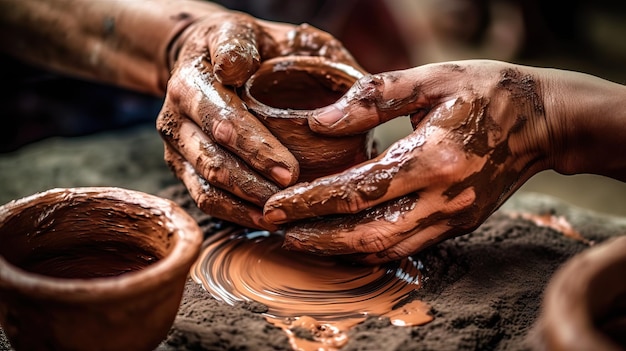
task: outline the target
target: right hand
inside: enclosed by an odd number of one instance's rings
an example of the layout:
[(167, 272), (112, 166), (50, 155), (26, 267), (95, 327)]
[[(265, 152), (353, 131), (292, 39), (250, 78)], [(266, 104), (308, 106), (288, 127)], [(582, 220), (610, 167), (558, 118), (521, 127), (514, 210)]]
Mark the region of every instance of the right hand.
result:
[(157, 127), (165, 142), (165, 159), (172, 170), (185, 185), (200, 209), (213, 216), (253, 228), (276, 230), (277, 226), (263, 220), (262, 207), (269, 197), (284, 187), (292, 184), (299, 178), (298, 160), (265, 127), (257, 118), (250, 114), (233, 88), (242, 85), (256, 71), (262, 60), (285, 55), (317, 55), (356, 65), (353, 59), (340, 43), (329, 34), (306, 25), (296, 26), (258, 20), (248, 15), (232, 11), (214, 12), (201, 16), (184, 31), (172, 46), (177, 55), (168, 84), (165, 102), (158, 118)]
[(559, 135), (550, 120), (553, 112), (549, 93), (552, 87), (549, 73), (544, 70), (495, 61), (470, 60), (421, 66), (406, 70), (383, 73), (362, 78), (340, 100), (317, 115), (309, 117), (309, 124), (314, 131), (334, 136), (349, 135), (367, 130), (400, 116), (410, 115), (414, 132), (392, 145), (379, 156), (342, 172), (292, 186), (272, 196), (265, 204), (265, 219), (278, 224), (286, 224), (284, 246), (326, 255), (351, 255), (351, 259), (371, 263), (378, 263), (402, 258), (443, 240), (470, 232), (477, 227), (532, 175), (551, 166), (550, 152)]

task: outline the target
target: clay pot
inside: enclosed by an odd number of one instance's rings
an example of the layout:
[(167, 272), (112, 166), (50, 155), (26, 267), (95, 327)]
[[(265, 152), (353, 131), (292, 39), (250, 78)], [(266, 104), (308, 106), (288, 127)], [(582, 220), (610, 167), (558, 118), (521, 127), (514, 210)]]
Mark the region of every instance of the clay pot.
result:
[(189, 270), (198, 255), (203, 234), (193, 219), (173, 202), (140, 192), (115, 188), (74, 188), (51, 190), (8, 203), (0, 208), (0, 322), (13, 347), (19, 350), (67, 349), (76, 350), (152, 350), (164, 339), (175, 318)]
[(364, 73), (358, 68), (319, 57), (293, 56), (270, 59), (264, 62), (258, 70), (245, 84), (240, 95), (249, 108), (265, 125), (293, 154), (300, 163), (300, 181), (308, 181), (318, 177), (342, 171), (351, 166), (369, 159), (372, 152), (372, 141), (371, 132), (356, 135), (339, 137), (325, 136), (312, 132), (308, 127), (307, 117), (317, 113), (318, 109), (336, 102)]
[(620, 237), (600, 244), (577, 255), (566, 263), (551, 280), (546, 290), (540, 318), (537, 324), (538, 345), (535, 349), (546, 350), (565, 350), (569, 351), (598, 350), (609, 351), (626, 349), (626, 237)]

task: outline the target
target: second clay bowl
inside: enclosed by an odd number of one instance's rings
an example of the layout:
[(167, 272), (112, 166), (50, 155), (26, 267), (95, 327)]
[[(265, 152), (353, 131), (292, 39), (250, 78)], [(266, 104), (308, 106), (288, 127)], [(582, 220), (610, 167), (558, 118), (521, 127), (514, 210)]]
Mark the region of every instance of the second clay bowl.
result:
[(42, 350), (51, 349), (84, 350), (153, 350), (166, 335), (176, 316), (190, 267), (198, 256), (203, 234), (191, 216), (171, 201), (136, 191), (114, 188), (69, 188), (51, 190), (8, 203), (0, 208), (0, 323), (13, 347), (18, 350)]
[(562, 351), (572, 351), (595, 350), (614, 351), (626, 349), (626, 235), (604, 242), (573, 257), (552, 278), (546, 290), (541, 315), (535, 329), (537, 350)]

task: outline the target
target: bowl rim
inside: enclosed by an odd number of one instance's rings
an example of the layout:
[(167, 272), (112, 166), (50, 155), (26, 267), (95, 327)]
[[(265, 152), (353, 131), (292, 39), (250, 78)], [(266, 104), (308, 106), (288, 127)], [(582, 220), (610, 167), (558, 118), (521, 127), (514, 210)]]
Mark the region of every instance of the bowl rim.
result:
[(341, 72), (354, 79), (355, 82), (367, 74), (362, 68), (342, 62), (332, 60), (322, 56), (304, 56), (292, 55), (272, 58), (264, 61), (258, 69), (245, 83), (240, 90), (240, 96), (249, 109), (256, 111), (263, 110), (265, 115), (275, 118), (305, 118), (320, 111), (326, 107), (307, 110), (299, 109), (283, 109), (268, 105), (260, 101), (250, 93), (250, 89), (258, 77), (268, 72), (272, 73), (280, 71), (284, 71), (302, 69), (306, 67), (322, 67), (332, 72)]
[(122, 274), (118, 276), (86, 279), (76, 279), (51, 277), (27, 271), (12, 264), (0, 254), (0, 290), (13, 290), (30, 296), (47, 297), (59, 301), (101, 301), (114, 300), (134, 294), (143, 294), (147, 291), (171, 282), (182, 274), (188, 275), (191, 266), (198, 257), (203, 235), (201, 230), (193, 218), (173, 201), (139, 191), (115, 187), (76, 187), (72, 188), (56, 188), (41, 192), (12, 201), (0, 207), (0, 228), (5, 221), (13, 216), (16, 209), (22, 208), (43, 197), (59, 195), (83, 202), (89, 201), (90, 197), (115, 201), (122, 201), (132, 205), (161, 212), (168, 221), (164, 224), (178, 237), (170, 254), (143, 269)]

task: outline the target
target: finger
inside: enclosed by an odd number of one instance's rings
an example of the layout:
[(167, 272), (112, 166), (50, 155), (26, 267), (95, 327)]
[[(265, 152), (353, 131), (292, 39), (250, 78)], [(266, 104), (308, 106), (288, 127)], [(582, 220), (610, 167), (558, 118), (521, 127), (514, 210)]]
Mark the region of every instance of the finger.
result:
[(419, 199), (417, 193), (362, 212), (357, 215), (343, 216), (329, 216), (325, 218), (293, 223), (285, 227), (285, 240), (283, 245), (287, 248), (307, 251), (323, 255), (341, 255), (359, 253), (369, 253), (384, 250), (402, 239), (404, 231), (411, 230), (413, 226), (404, 220), (406, 213), (397, 212), (402, 209), (406, 210), (410, 208), (415, 209)]
[(196, 172), (200, 174), (211, 184), (242, 199), (261, 207), (271, 195), (279, 191), (278, 187), (252, 170), (238, 158), (217, 145), (204, 134), (197, 125), (190, 120), (171, 113), (161, 113), (157, 121), (157, 129), (161, 132), (164, 139), (177, 150), (180, 155), (191, 164)]
[(366, 76), (357, 81), (349, 91), (340, 99), (336, 103), (319, 110), (317, 114), (309, 117), (309, 125), (314, 131), (330, 135), (343, 135), (363, 132), (399, 116), (411, 116), (414, 129), (425, 114), (440, 103), (460, 90), (460, 77), (463, 73), (461, 66), (451, 63), (440, 65), (427, 65), (405, 70), (389, 72)]
[(191, 196), (202, 211), (214, 217), (239, 224), (246, 227), (275, 231), (277, 227), (264, 221), (262, 214), (259, 208), (243, 201), (227, 193), (216, 187), (212, 186), (204, 179), (196, 173), (192, 165), (188, 162), (179, 154), (166, 142), (164, 157), (168, 165), (177, 176), (184, 184), (188, 190)]
[(473, 175), (480, 173), (488, 159), (483, 155), (469, 154), (462, 147), (465, 136), (457, 136), (453, 130), (455, 126), (443, 122), (454, 118), (462, 124), (470, 114), (475, 113), (470, 107), (482, 112), (479, 106), (457, 100), (438, 107), (430, 113), (428, 119), (416, 129), (413, 133), (393, 144), (380, 156), (351, 168), (341, 173), (316, 179), (310, 183), (297, 184), (272, 196), (265, 205), (264, 212), (266, 220), (276, 223), (284, 223), (288, 221), (337, 213), (356, 213), (368, 208), (402, 196), (409, 193), (426, 189), (430, 192), (437, 191), (441, 194), (454, 194), (457, 189), (468, 187)]
[(283, 186), (295, 183), (299, 176), (299, 169), (298, 162), (286, 147), (282, 145), (258, 119), (248, 112), (245, 105), (233, 90), (226, 88), (214, 79), (209, 62), (200, 57), (193, 62), (179, 66), (168, 86), (169, 104), (186, 113), (209, 137), (238, 156), (252, 168)]
[(216, 77), (222, 84), (238, 87), (242, 86), (257, 69), (260, 65), (261, 57), (259, 52), (257, 39), (259, 31), (252, 18), (243, 14), (236, 14), (224, 20), (214, 29), (209, 31), (207, 40), (213, 66), (213, 71)]
[[(446, 171), (445, 167), (455, 167), (455, 164), (441, 164), (434, 156), (447, 152), (442, 148), (433, 147), (434, 155), (425, 155), (424, 146), (426, 138), (422, 134), (414, 133), (389, 147), (382, 155), (348, 169), (341, 173), (319, 178), (309, 183), (297, 184), (273, 195), (265, 204), (264, 213), (267, 220), (277, 224), (300, 219), (340, 213), (357, 213), (365, 209), (426, 187), (443, 179), (437, 179)], [(441, 133), (433, 133), (428, 140), (436, 140)], [(433, 159), (437, 160), (435, 164), (428, 163)]]
[(307, 251), (325, 255), (346, 255), (364, 262), (376, 263), (398, 259), (409, 255), (446, 238), (450, 235), (475, 226), (478, 221), (467, 214), (472, 213), (469, 199), (475, 197), (468, 189), (466, 194), (460, 195), (464, 200), (451, 202), (441, 207), (441, 199), (435, 195), (421, 196), (414, 194), (405, 196), (367, 210), (356, 215), (334, 217), (294, 224), (287, 226), (284, 246), (288, 248)]
[(416, 230), (408, 232), (405, 239), (382, 251), (378, 252), (350, 255), (349, 258), (353, 261), (368, 264), (379, 264), (392, 261), (399, 260), (417, 253), (444, 240), (465, 233), (460, 231), (455, 235), (458, 229), (450, 227), (447, 223), (447, 220), (442, 220), (431, 225), (431, 226), (420, 231)]

